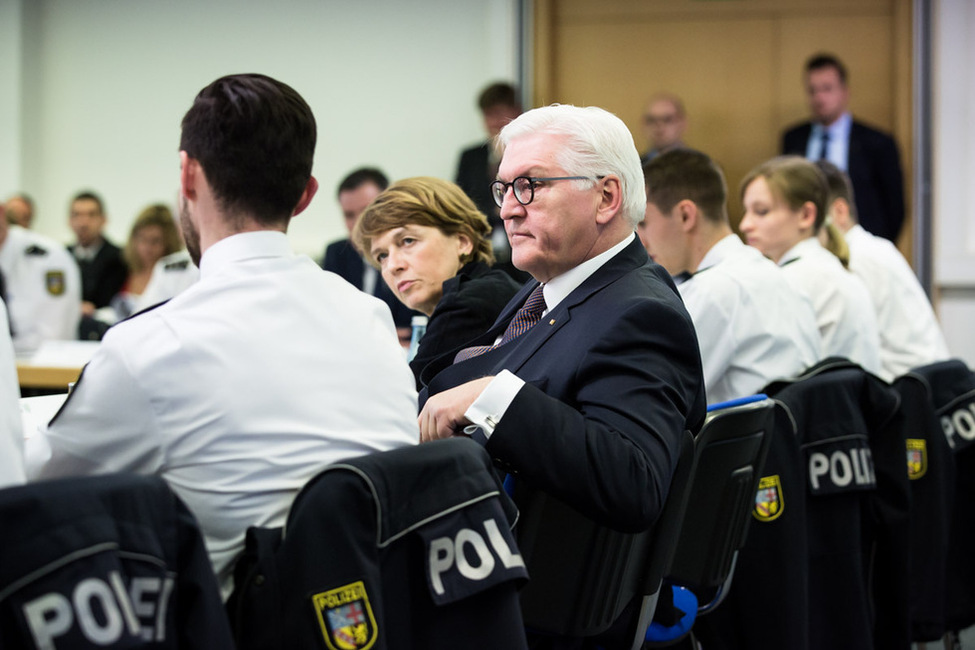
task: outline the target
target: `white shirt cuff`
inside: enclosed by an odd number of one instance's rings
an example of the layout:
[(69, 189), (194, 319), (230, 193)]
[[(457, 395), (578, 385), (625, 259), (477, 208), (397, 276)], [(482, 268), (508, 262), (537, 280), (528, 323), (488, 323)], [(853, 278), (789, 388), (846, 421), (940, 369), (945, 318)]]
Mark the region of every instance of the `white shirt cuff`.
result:
[(481, 428), (486, 438), (490, 438), (504, 414), (525, 382), (509, 371), (503, 369), (489, 384), (465, 412), (465, 417), (477, 427)]

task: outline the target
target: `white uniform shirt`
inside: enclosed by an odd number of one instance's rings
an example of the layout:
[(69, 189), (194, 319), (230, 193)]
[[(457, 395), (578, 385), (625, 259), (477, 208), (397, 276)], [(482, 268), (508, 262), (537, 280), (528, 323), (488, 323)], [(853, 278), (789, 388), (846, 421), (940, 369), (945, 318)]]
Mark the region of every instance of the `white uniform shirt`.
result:
[(19, 404), (20, 395), (13, 349), (7, 325), (7, 313), (3, 301), (0, 299), (0, 488), (23, 483), (25, 479), (24, 466), (23, 434)]
[(162, 258), (155, 264), (151, 277), (144, 291), (135, 303), (135, 312), (171, 299), (196, 282), (199, 278), (199, 271), (186, 250), (180, 250)]
[(850, 268), (864, 283), (869, 291), (876, 314), (880, 337), (881, 377), (890, 381), (917, 367), (949, 359), (950, 355), (942, 331), (928, 299), (910, 266), (894, 245), (888, 240), (871, 234), (859, 225), (855, 225), (845, 235), (851, 254)]
[(45, 339), (77, 340), (80, 317), (81, 290), (80, 273), (74, 259), (63, 245), (47, 237), (11, 224), (6, 238), (0, 249), (0, 266), (5, 276), (8, 308), (13, 329), (13, 342), (17, 354), (26, 354), (37, 349)]
[(806, 296), (794, 291), (779, 268), (755, 249), (746, 245), (732, 233), (714, 245), (703, 258), (696, 273), (678, 287), (696, 330), (701, 351), (707, 399), (710, 404), (755, 394), (774, 380), (796, 376), (822, 358), (822, 345), (812, 306)]
[(792, 286), (809, 297), (814, 309), (826, 356), (842, 356), (855, 362), (871, 373), (880, 375), (879, 338), (876, 320), (867, 289), (856, 275), (846, 270), (835, 256), (824, 248), (814, 236), (800, 242), (784, 254), (779, 263)]
[[(416, 383), (402, 353), (388, 308), (335, 275), (323, 271), (309, 258), (293, 254), (283, 233), (264, 231), (231, 236), (213, 245), (203, 256), (200, 281), (167, 303), (110, 328), (64, 406), (46, 430), (28, 439), (29, 478), (127, 471), (162, 475), (196, 515), (226, 598), (232, 587), (232, 567), (242, 549), (248, 526), (281, 526), (296, 492), (327, 465), (346, 458), (418, 443)], [(51, 451), (46, 462), (38, 451), (46, 442)]]

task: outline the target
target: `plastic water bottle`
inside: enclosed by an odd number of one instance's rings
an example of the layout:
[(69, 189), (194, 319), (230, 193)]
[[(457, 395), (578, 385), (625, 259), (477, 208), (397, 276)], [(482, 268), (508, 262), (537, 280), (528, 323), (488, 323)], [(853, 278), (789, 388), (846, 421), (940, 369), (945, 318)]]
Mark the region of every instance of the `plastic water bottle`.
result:
[(411, 361), (415, 358), (419, 344), (426, 331), (428, 320), (428, 316), (418, 315), (412, 317), (411, 324), (412, 331), (410, 343), (407, 356), (407, 362)]

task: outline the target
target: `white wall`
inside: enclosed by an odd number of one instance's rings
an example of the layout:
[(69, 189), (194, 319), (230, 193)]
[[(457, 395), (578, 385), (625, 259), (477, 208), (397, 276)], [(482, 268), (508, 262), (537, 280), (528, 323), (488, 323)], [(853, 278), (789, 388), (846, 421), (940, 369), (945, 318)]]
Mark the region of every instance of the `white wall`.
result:
[(484, 137), (475, 101), (478, 90), (492, 80), (516, 80), (516, 0), (425, 0), (407, 3), (394, 0), (292, 0), (276, 3), (253, 0), (168, 1), (148, 0), (1, 0), (0, 5), (0, 88), (22, 88), (15, 102), (0, 102), (0, 198), (22, 188), (38, 201), (37, 229), (67, 243), (71, 238), (66, 221), (68, 200), (79, 189), (91, 188), (102, 194), (107, 204), (110, 237), (123, 242), (134, 214), (151, 201), (174, 203), (177, 186), (179, 123), (198, 90), (217, 77), (234, 72), (261, 72), (290, 84), (312, 105), (319, 131), (314, 171), (323, 188), (308, 210), (292, 222), (291, 237), (296, 250), (318, 257), (328, 241), (345, 235), (334, 196), (337, 183), (352, 168), (366, 164), (381, 166), (391, 178), (428, 174), (452, 179), (459, 149)]
[(951, 352), (975, 368), (975, 216), (975, 75), (975, 4), (967, 0), (934, 0), (933, 5), (933, 65), (935, 72), (933, 82), (933, 208), (934, 242), (933, 267), (935, 288), (940, 295), (939, 313)]

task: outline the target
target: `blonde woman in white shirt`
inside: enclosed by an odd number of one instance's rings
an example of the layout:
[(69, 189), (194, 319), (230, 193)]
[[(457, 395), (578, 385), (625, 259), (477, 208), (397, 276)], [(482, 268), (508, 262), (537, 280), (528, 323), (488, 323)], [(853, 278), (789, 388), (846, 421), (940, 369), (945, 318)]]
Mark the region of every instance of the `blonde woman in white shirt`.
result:
[(781, 267), (794, 289), (807, 295), (812, 302), (826, 355), (847, 357), (876, 375), (881, 372), (878, 329), (868, 292), (860, 279), (845, 269), (834, 255), (822, 247), (817, 237), (825, 219), (828, 188), (825, 176), (814, 164), (798, 156), (782, 156), (763, 163), (747, 174), (740, 187), (745, 212), (739, 227), (748, 244), (755, 247)]

